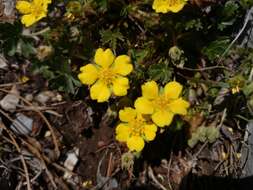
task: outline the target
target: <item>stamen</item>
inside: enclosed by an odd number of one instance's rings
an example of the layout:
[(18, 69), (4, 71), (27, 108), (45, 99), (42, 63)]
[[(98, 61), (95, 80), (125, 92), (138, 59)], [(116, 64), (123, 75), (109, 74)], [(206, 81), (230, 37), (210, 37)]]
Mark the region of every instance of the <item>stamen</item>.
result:
[(169, 100), (163, 95), (160, 96), (153, 101), (153, 103), (154, 107), (160, 110), (165, 110), (166, 109), (168, 104), (169, 104)]
[(145, 121), (142, 117), (138, 116), (140, 117), (136, 116), (138, 117), (136, 118), (130, 122), (130, 135), (133, 136), (139, 136), (143, 135), (144, 131), (144, 127)]
[(112, 84), (113, 80), (114, 82), (115, 77), (115, 73), (110, 69), (103, 69), (100, 71), (99, 78), (99, 79), (103, 81), (104, 83), (108, 85), (111, 84)]

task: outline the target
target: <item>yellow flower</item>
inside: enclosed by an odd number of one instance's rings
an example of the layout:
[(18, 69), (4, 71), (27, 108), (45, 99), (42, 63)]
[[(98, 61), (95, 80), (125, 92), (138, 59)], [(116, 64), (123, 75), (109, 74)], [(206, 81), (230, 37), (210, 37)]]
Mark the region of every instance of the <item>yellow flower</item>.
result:
[(180, 11), (184, 6), (188, 0), (154, 0), (152, 8), (158, 13), (166, 13), (171, 11), (172, 12), (176, 13)]
[(179, 114), (183, 115), (187, 114), (187, 108), (189, 107), (189, 103), (181, 98), (179, 96), (182, 90), (182, 85), (175, 81), (167, 83), (163, 89), (159, 91), (157, 83), (154, 81), (149, 81), (151, 82), (146, 82), (142, 87), (142, 97), (139, 97), (135, 102), (135, 107), (138, 112), (145, 114), (151, 114), (152, 121), (157, 125), (160, 127), (162, 127), (170, 125), (172, 121), (175, 114)]
[(23, 83), (25, 83), (30, 80), (29, 77), (25, 76), (21, 76), (23, 77), (20, 77), (19, 81)]
[(240, 89), (238, 85), (237, 86), (232, 88), (231, 90), (232, 94), (235, 94), (240, 92)]
[(126, 142), (127, 145), (130, 150), (140, 152), (144, 147), (145, 141), (153, 141), (156, 135), (157, 128), (155, 124), (151, 124), (146, 121), (143, 117), (141, 113), (138, 113), (135, 109), (128, 107), (119, 111), (119, 117), (122, 122), (116, 128), (116, 139), (121, 142)]
[(78, 76), (79, 80), (86, 85), (92, 85), (90, 89), (90, 93), (91, 99), (96, 100), (99, 102), (104, 102), (108, 100), (112, 93), (117, 96), (125, 96), (129, 87), (129, 83), (128, 78), (124, 77), (127, 75), (133, 70), (133, 66), (132, 66), (130, 57), (126, 55), (121, 55), (117, 57), (114, 56), (113, 52), (109, 49), (104, 50), (100, 48), (96, 51), (94, 60), (95, 64), (88, 64), (80, 68), (81, 73)]
[(33, 0), (32, 2), (20, 0), (18, 0), (16, 4), (16, 9), (23, 15), (21, 19), (21, 22), (27, 27), (31, 26), (32, 25), (41, 19), (45, 17), (46, 17), (47, 13), (48, 4), (52, 3), (51, 2), (51, 0)]

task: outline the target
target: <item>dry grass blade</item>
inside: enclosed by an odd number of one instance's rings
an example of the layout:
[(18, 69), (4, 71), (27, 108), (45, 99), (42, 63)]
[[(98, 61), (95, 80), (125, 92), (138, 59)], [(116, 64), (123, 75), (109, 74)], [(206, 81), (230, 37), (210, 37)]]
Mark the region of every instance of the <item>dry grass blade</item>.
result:
[(9, 93), (13, 94), (19, 98), (24, 102), (31, 107), (31, 111), (32, 110), (39, 114), (42, 119), (43, 119), (46, 124), (52, 135), (53, 142), (55, 147), (55, 151), (57, 158), (60, 156), (60, 152), (56, 136), (54, 132), (53, 128), (47, 119), (41, 111), (37, 109), (34, 105), (21, 96), (14, 93), (11, 93), (10, 91), (2, 89), (0, 89), (0, 91), (1, 91), (5, 93)]
[[(20, 138), (21, 142), (25, 145), (26, 145), (26, 146), (32, 154), (36, 156), (41, 162), (42, 163), (42, 167), (46, 170), (46, 173), (51, 183), (54, 187), (56, 189), (57, 187), (54, 181), (53, 176), (50, 172), (47, 167), (46, 162), (50, 163), (49, 157), (48, 159), (46, 156), (41, 155), (41, 154), (37, 148), (36, 148), (29, 143), (24, 140), (25, 139)], [(14, 122), (14, 120), (0, 109), (0, 113), (6, 117), (6, 118), (12, 122)], [(7, 132), (11, 133), (11, 132), (9, 129)]]
[[(8, 134), (11, 140), (10, 142), (15, 146), (17, 150), (20, 154), (21, 161), (25, 172), (25, 175), (27, 183), (27, 188), (28, 190), (32, 190), (30, 180), (27, 166), (23, 155), (22, 154), (21, 150), (18, 144), (13, 136), (12, 132), (2, 123), (0, 123), (0, 128), (3, 128)], [(0, 111), (2, 114), (2, 110), (0, 110)]]

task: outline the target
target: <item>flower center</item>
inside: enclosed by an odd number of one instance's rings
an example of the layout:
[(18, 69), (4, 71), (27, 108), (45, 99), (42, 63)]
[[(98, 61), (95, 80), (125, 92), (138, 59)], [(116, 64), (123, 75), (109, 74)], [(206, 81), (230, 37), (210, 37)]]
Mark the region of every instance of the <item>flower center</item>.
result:
[(145, 121), (141, 116), (137, 116), (137, 118), (136, 118), (130, 122), (130, 129), (129, 127), (130, 132), (130, 136), (141, 136), (144, 132), (144, 127)]
[(115, 78), (115, 73), (111, 70), (113, 69), (108, 68), (104, 68), (106, 69), (102, 69), (99, 74), (99, 79), (105, 83), (107, 85), (112, 84), (112, 82), (113, 82)]
[(156, 109), (161, 110), (166, 110), (168, 105), (170, 102), (171, 101), (167, 98), (166, 97), (165, 95), (161, 95), (158, 97), (154, 100), (153, 99), (153, 104)]

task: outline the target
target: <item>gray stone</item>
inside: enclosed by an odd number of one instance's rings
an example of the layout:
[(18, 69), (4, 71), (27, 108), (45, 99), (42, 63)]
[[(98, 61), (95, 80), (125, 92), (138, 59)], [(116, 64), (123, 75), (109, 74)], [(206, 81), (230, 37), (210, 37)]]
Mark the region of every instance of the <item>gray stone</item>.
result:
[(10, 127), (16, 134), (25, 135), (27, 135), (31, 133), (32, 131), (33, 123), (33, 119), (30, 118), (26, 116), (21, 113), (17, 113), (19, 114), (16, 114), (16, 118)]
[(239, 46), (242, 47), (246, 47), (253, 48), (253, 7), (250, 7), (252, 8), (248, 10), (246, 16), (245, 15), (244, 25), (242, 27), (242, 31), (241, 35), (242, 34), (239, 39)]
[(246, 130), (244, 141), (245, 143), (242, 148), (242, 150), (241, 163), (242, 173), (241, 177), (245, 177), (252, 176), (253, 174), (253, 120), (250, 120), (248, 124)]

